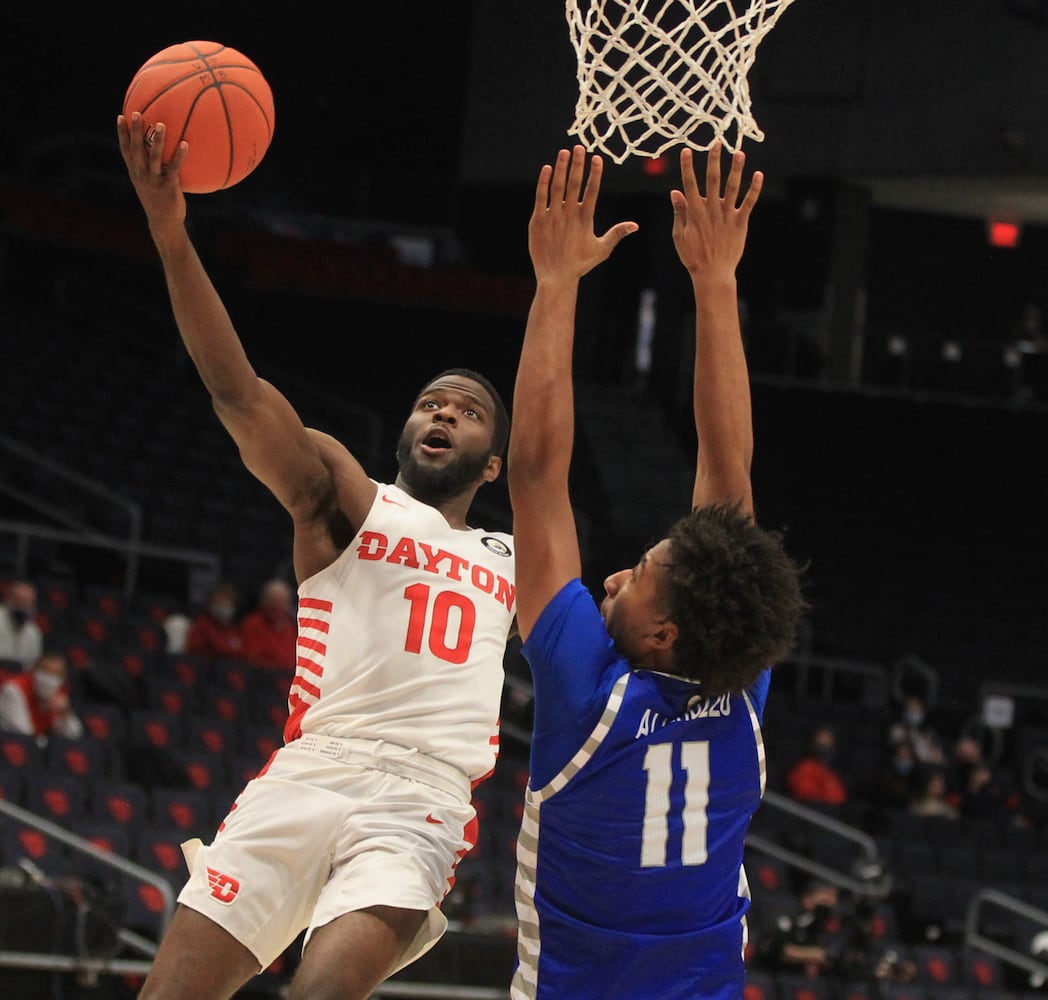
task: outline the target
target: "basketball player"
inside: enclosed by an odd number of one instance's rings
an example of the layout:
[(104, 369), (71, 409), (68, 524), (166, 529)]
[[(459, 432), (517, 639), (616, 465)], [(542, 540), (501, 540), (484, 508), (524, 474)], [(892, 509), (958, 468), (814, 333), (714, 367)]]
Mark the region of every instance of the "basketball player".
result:
[(482, 376), (461, 368), (445, 371), (424, 387), (411, 409), (398, 444), (399, 473), (392, 485), (372, 480), (343, 444), (305, 426), (282, 393), (257, 376), (185, 229), (186, 203), (177, 178), (185, 144), (166, 165), (161, 161), (162, 135), (150, 145), (138, 113), (118, 120), (119, 146), (160, 258), (179, 330), (222, 423), (236, 442), (246, 467), (273, 492), (294, 521), (293, 560), (298, 583), (298, 654), (283, 745), (238, 798), (210, 845), (184, 844), (190, 875), (141, 995), (149, 1000), (226, 998), (271, 963), (305, 930), (304, 953), (288, 994), (291, 998), (366, 998), (382, 980), (429, 949), (447, 927), (438, 905), (452, 884), (456, 863), (476, 841), (471, 788), (494, 768), (505, 644), (515, 611), (514, 563), (510, 536), (470, 529), (466, 517), (477, 489), (499, 476), (509, 417), (494, 387)]
[(578, 281), (637, 226), (623, 221), (598, 238), (592, 229), (603, 164), (594, 155), (584, 187), (585, 153), (578, 146), (541, 170), (528, 236), (537, 283), (516, 380), (509, 477), (517, 549), (518, 625), (535, 684), (535, 715), (530, 777), (518, 847), (518, 957), (511, 997), (550, 1000), (739, 1000), (744, 984), (743, 952), (748, 895), (742, 864), (745, 832), (764, 790), (764, 759), (759, 724), (769, 684), (768, 666), (789, 651), (803, 603), (796, 569), (776, 536), (754, 523), (749, 471), (752, 449), (748, 379), (740, 332), (735, 274), (763, 177), (757, 172), (742, 196), (743, 154), (735, 153), (722, 195), (719, 147), (708, 158), (704, 196), (697, 183), (690, 149), (680, 155), (684, 190), (672, 192), (674, 244), (693, 284), (696, 312), (694, 412), (699, 444), (692, 511), (633, 566), (609, 576), (599, 608), (580, 580), (580, 556), (567, 483), (573, 439), (571, 362)]

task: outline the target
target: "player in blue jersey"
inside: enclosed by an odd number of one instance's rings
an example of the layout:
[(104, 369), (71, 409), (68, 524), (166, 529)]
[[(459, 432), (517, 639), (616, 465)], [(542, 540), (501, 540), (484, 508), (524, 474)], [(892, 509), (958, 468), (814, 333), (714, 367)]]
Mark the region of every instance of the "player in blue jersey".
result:
[(743, 192), (744, 155), (737, 151), (723, 180), (719, 145), (708, 155), (704, 194), (696, 177), (691, 149), (681, 152), (682, 190), (672, 192), (674, 246), (692, 281), (696, 308), (694, 406), (699, 448), (691, 514), (683, 516), (633, 567), (608, 577), (599, 608), (581, 581), (580, 554), (567, 484), (574, 434), (571, 368), (576, 300), (580, 279), (638, 227), (623, 221), (597, 237), (593, 225), (603, 163), (594, 155), (586, 182), (584, 149), (564, 150), (540, 174), (528, 242), (537, 283), (519, 364), (508, 467), (517, 551), (518, 623), (536, 689), (530, 780), (518, 845), (518, 960), (511, 991), (512, 999), (569, 1000), (737, 1000), (742, 996), (748, 891), (742, 865), (745, 833), (764, 791), (765, 771), (760, 722), (769, 684), (769, 666), (789, 652), (804, 605), (798, 569), (785, 552), (780, 534), (756, 526), (750, 479), (752, 436), (748, 373), (741, 339), (735, 275), (763, 178), (757, 172)]

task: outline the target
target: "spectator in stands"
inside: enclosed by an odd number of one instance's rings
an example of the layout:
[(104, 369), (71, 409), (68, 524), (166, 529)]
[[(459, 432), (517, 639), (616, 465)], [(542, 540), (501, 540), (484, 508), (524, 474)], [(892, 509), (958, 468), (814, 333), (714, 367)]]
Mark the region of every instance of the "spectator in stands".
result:
[(268, 668), (294, 668), (296, 663), (297, 623), (295, 612), (295, 595), (291, 587), (285, 580), (277, 578), (267, 582), (262, 589), (257, 608), (243, 618), (242, 629), (245, 658), (256, 665)]
[(241, 624), (238, 619), (239, 605), (239, 594), (235, 586), (229, 581), (219, 581), (209, 592), (206, 607), (193, 619), (185, 640), (185, 652), (200, 656), (211, 661), (223, 659), (239, 660), (244, 658), (244, 644)]
[(885, 759), (878, 774), (875, 793), (879, 804), (889, 808), (906, 808), (911, 798), (917, 763), (915, 751), (909, 740), (901, 739), (888, 748)]
[(1044, 321), (1044, 310), (1039, 303), (1032, 301), (1027, 301), (1023, 306), (1012, 332), (1013, 342), (1022, 353), (1043, 353), (1048, 352), (1048, 332), (1045, 328)]
[(834, 729), (826, 724), (819, 724), (812, 731), (806, 753), (795, 762), (786, 775), (786, 786), (789, 795), (797, 801), (814, 804), (841, 805), (848, 801), (849, 795), (845, 779), (835, 764), (836, 750), (836, 735)]
[(37, 608), (37, 592), (35, 586), (28, 581), (19, 579), (9, 583), (0, 608), (0, 658), (17, 662), (25, 670), (29, 670), (43, 653), (43, 634), (35, 619)]
[(959, 818), (960, 812), (947, 798), (947, 786), (945, 770), (941, 767), (924, 766), (918, 772), (914, 790), (907, 808), (912, 815), (923, 817)]
[(774, 969), (801, 973), (811, 979), (835, 977), (850, 984), (860, 982), (913, 982), (917, 975), (917, 966), (874, 938), (874, 907), (867, 901), (842, 894), (836, 884), (814, 879), (804, 887), (800, 895), (796, 912), (781, 917), (775, 933), (764, 947), (764, 957)]
[(989, 819), (1008, 818), (1014, 814), (1018, 805), (1017, 798), (1013, 796), (1004, 777), (996, 772), (984, 758), (979, 741), (970, 735), (962, 734), (953, 745), (949, 770), (946, 776), (948, 801), (958, 809), (963, 819)]
[(775, 968), (802, 971), (809, 978), (818, 977), (833, 964), (831, 944), (834, 935), (840, 928), (839, 916), (835, 911), (839, 900), (838, 887), (826, 882), (812, 881), (805, 886), (799, 895), (797, 913), (781, 916), (777, 933), (770, 942), (768, 959)]
[(925, 765), (943, 766), (948, 762), (943, 742), (939, 734), (927, 719), (927, 704), (925, 698), (918, 694), (909, 694), (902, 700), (899, 717), (890, 725), (888, 733), (888, 748), (903, 739), (911, 743), (918, 763)]
[(45, 651), (28, 672), (8, 678), (0, 687), (0, 729), (37, 737), (41, 742), (54, 734), (77, 739), (83, 732), (83, 724), (72, 709), (65, 656), (55, 651)]

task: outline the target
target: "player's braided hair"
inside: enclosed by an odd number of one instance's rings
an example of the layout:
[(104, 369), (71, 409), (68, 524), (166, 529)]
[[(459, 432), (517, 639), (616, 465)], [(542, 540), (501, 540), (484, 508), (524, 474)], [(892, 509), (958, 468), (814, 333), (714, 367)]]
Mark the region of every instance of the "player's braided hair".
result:
[(667, 614), (679, 628), (674, 648), (674, 661), (678, 674), (702, 682), (705, 697), (740, 691), (751, 684), (762, 670), (785, 657), (794, 645), (798, 620), (808, 607), (801, 590), (800, 570), (785, 552), (781, 533), (763, 529), (737, 504), (721, 503), (700, 507), (678, 521), (670, 530), (670, 562), (662, 579), (661, 595)]

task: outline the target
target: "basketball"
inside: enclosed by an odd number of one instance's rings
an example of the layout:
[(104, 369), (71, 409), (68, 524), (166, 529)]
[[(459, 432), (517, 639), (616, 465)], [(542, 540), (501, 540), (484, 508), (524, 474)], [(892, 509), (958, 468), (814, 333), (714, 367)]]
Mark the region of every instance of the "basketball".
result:
[(123, 113), (126, 118), (136, 111), (141, 112), (147, 130), (160, 121), (167, 127), (162, 160), (168, 162), (183, 139), (190, 145), (179, 175), (184, 193), (208, 193), (228, 188), (242, 181), (258, 166), (270, 145), (274, 132), (275, 112), (271, 88), (255, 63), (237, 50), (213, 41), (190, 41), (169, 46), (149, 58), (134, 75), (124, 97)]

